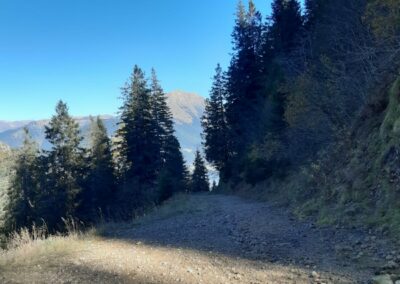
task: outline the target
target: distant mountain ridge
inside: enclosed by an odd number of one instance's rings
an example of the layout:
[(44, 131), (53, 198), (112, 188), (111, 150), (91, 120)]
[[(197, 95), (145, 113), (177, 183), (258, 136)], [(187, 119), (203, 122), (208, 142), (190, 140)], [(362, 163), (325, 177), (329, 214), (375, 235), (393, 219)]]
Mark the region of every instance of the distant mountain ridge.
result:
[[(203, 114), (205, 106), (205, 102), (204, 98), (196, 94), (182, 91), (175, 91), (167, 94), (167, 102), (174, 117), (176, 134), (180, 142), (185, 158), (188, 163), (192, 162), (195, 149), (201, 145), (201, 117)], [(0, 141), (12, 148), (17, 148), (21, 146), (24, 138), (24, 127), (28, 128), (31, 136), (38, 144), (42, 149), (49, 149), (51, 145), (45, 140), (44, 127), (48, 124), (49, 119), (42, 120), (6, 121), (0, 121)], [(107, 129), (109, 135), (112, 136), (117, 129), (118, 117), (110, 115), (101, 115)], [(90, 124), (90, 115), (83, 117), (74, 117), (80, 127), (81, 132), (84, 137), (88, 136)]]

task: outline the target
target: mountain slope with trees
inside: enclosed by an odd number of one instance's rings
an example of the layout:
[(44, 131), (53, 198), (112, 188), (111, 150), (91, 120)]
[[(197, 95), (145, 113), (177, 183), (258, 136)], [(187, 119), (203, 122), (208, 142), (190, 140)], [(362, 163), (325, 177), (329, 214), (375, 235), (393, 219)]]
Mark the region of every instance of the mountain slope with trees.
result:
[[(209, 279), (213, 282), (241, 281), (240, 274), (255, 282), (336, 282), (340, 283), (365, 282), (377, 273), (374, 283), (394, 283), (400, 279), (400, 259), (398, 255), (400, 226), (400, 4), (393, 0), (305, 0), (304, 9), (298, 0), (272, 0), (271, 15), (264, 17), (252, 0), (245, 4), (239, 0), (232, 35), (233, 48), (231, 60), (225, 71), (218, 63), (203, 116), (198, 121), (199, 107), (185, 106), (175, 97), (181, 122), (203, 127), (203, 150), (196, 150), (192, 173), (187, 169), (174, 124), (174, 116), (154, 70), (149, 79), (140, 67), (136, 66), (122, 91), (123, 100), (116, 135), (110, 139), (103, 121), (99, 118), (91, 119), (88, 147), (82, 147), (83, 136), (78, 124), (70, 115), (67, 105), (61, 101), (56, 105), (56, 113), (44, 128), (48, 149), (40, 149), (28, 131), (24, 131), (23, 147), (14, 151), (0, 145), (0, 158), (14, 163), (0, 173), (6, 177), (7, 199), (0, 230), (10, 245), (37, 237), (39, 241), (33, 243), (41, 248), (41, 238), (53, 233), (86, 229), (103, 221), (108, 221), (101, 237), (112, 238), (113, 248), (132, 249), (132, 239), (138, 247), (144, 242), (151, 248), (142, 250), (143, 254), (156, 250), (159, 257), (155, 266), (162, 271), (155, 283), (166, 283), (167, 275), (158, 265), (173, 248), (179, 248), (178, 258), (184, 262), (198, 253), (208, 252), (203, 263), (215, 265), (226, 271), (225, 275)], [(213, 191), (241, 194), (269, 202), (247, 204), (244, 200), (228, 195), (208, 195), (210, 186), (203, 156), (220, 174), (219, 184), (213, 183)], [(263, 265), (272, 262), (296, 268), (297, 274), (285, 270), (284, 276), (270, 280)], [(133, 279), (141, 269), (130, 266), (120, 280)], [(128, 221), (144, 215), (153, 207), (159, 208), (151, 216), (140, 218), (134, 229)], [(113, 277), (103, 267), (95, 271), (88, 269), (91, 276), (105, 271), (103, 278)], [(189, 205), (183, 200), (188, 192), (193, 193)], [(9, 251), (13, 261), (13, 253), (23, 253), (19, 249)], [(13, 271), (3, 264), (3, 269), (13, 276)], [(238, 263), (242, 272), (233, 274)], [(210, 259), (214, 249), (219, 258)], [(179, 202), (168, 201), (176, 194)], [(73, 266), (70, 259), (65, 258), (69, 268)], [(193, 268), (183, 268), (188, 273), (193, 274)], [(152, 266), (146, 266), (147, 272), (153, 273)], [(347, 268), (352, 275), (342, 275)], [(305, 272), (298, 267), (316, 270)], [(197, 282), (198, 278), (190, 278), (188, 282)], [(317, 271), (322, 266), (323, 278)], [(115, 225), (114, 220), (127, 222)], [(82, 250), (75, 251), (76, 255), (82, 255)], [(274, 207), (273, 202), (283, 206)]]
[(50, 233), (66, 231), (70, 226), (86, 227), (97, 222), (101, 219), (129, 219), (150, 207), (159, 204), (176, 193), (188, 191), (189, 175), (175, 131), (173, 117), (167, 103), (167, 98), (153, 69), (150, 80), (139, 67), (135, 66), (132, 74), (123, 90), (123, 103), (117, 133), (115, 139), (110, 139), (105, 125), (100, 117), (91, 118), (88, 147), (83, 147), (82, 143), (83, 137), (78, 123), (70, 116), (68, 106), (62, 101), (58, 102), (54, 115), (45, 127), (45, 137), (50, 147), (47, 151), (40, 148), (30, 135), (29, 129), (25, 128), (25, 138), (22, 147), (17, 150), (15, 161), (9, 168), (10, 184), (7, 189), (5, 212), (2, 216), (1, 231), (5, 237), (12, 235), (14, 231), (42, 226), (45, 231)]
[(331, 1), (313, 0), (305, 1), (304, 12), (297, 0), (273, 0), (272, 5), (272, 14), (264, 20), (251, 0), (246, 5), (239, 1), (234, 29), (232, 34), (233, 50), (231, 62), (225, 73), (218, 66), (203, 120), (205, 156), (221, 173), (220, 190), (238, 191), (268, 199), (275, 198), (294, 208), (299, 216), (315, 215), (321, 224), (336, 224), (370, 226), (395, 235), (400, 232), (397, 153), (398, 87), (398, 72), (400, 65), (400, 29), (399, 4), (389, 0)]

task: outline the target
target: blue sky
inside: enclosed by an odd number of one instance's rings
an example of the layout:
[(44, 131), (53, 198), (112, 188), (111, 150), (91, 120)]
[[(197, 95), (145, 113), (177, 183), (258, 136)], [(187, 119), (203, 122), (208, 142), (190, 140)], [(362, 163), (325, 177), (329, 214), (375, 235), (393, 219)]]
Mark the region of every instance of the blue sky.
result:
[[(40, 119), (50, 117), (58, 100), (62, 99), (67, 102), (73, 115), (115, 114), (121, 102), (119, 99), (120, 89), (130, 75), (133, 65), (137, 64), (148, 72), (152, 66), (157, 70), (161, 82), (166, 92), (178, 89), (197, 93), (203, 96), (207, 96), (215, 66), (219, 62), (224, 66), (228, 66), (231, 47), (231, 35), (237, 0), (67, 0), (0, 0), (0, 120)], [(256, 5), (264, 16), (270, 12), (270, 0), (255, 0)]]

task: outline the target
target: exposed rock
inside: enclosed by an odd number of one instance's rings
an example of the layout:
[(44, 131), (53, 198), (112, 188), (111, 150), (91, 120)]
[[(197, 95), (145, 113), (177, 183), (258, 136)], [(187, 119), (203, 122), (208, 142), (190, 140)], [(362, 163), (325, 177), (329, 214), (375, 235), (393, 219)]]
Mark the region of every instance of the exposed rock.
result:
[(312, 271), (311, 273), (311, 277), (314, 278), (319, 278), (320, 276), (316, 271)]

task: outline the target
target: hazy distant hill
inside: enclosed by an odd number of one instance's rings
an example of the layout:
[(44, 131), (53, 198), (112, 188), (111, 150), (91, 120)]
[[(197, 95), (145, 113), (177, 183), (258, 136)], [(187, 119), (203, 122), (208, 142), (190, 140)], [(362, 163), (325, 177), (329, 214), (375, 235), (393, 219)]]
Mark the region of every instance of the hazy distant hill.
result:
[[(167, 102), (174, 116), (176, 132), (177, 136), (180, 141), (185, 159), (191, 164), (194, 150), (201, 145), (201, 136), (200, 138), (201, 128), (200, 119), (203, 113), (205, 104), (204, 98), (198, 95), (181, 91), (175, 91), (167, 94)], [(45, 139), (44, 130), (44, 126), (50, 121), (47, 119), (46, 120), (30, 121), (16, 121), (10, 122), (4, 121), (0, 121), (0, 141), (14, 148), (20, 147), (23, 141), (24, 133), (23, 128), (27, 126), (33, 139), (44, 149), (48, 149), (50, 146)], [(118, 117), (103, 114), (102, 118), (107, 128), (109, 135), (112, 136), (117, 128)], [(89, 129), (90, 121), (90, 117), (77, 117), (76, 120), (79, 124), (83, 135), (87, 136)]]

